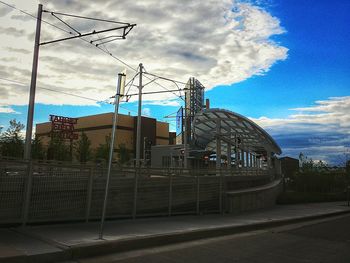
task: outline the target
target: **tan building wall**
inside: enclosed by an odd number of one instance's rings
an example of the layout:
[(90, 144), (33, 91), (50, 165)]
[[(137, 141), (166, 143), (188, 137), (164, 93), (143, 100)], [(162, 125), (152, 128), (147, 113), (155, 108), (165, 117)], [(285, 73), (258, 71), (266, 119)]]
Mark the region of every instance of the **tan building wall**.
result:
[[(110, 135), (112, 130), (113, 113), (104, 113), (106, 114), (101, 114), (89, 116), (79, 117), (77, 122), (74, 126), (75, 132), (80, 136), (83, 131), (86, 134), (91, 142), (91, 147), (94, 151), (100, 144), (105, 144), (106, 136)], [(116, 138), (114, 146), (115, 150), (119, 149), (119, 145), (124, 144), (134, 155), (135, 150), (136, 132), (134, 128), (135, 118), (137, 117), (119, 114), (118, 119), (118, 124), (116, 134)], [(156, 145), (165, 145), (169, 144), (169, 124), (164, 122), (156, 122), (156, 142), (155, 140)], [(44, 123), (36, 124), (36, 135), (40, 138), (42, 143), (47, 146), (50, 141), (50, 135), (52, 127), (51, 122)], [(143, 127), (143, 129), (147, 129), (147, 127)], [(67, 139), (67, 144), (70, 142)]]
[(169, 124), (164, 122), (157, 122), (156, 125), (156, 145), (168, 145), (169, 143)]

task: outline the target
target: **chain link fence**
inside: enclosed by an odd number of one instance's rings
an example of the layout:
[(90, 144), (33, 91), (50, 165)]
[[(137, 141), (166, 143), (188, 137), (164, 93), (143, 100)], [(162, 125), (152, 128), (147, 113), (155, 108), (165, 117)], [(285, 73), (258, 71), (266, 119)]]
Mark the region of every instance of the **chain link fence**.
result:
[[(162, 215), (166, 216), (182, 214), (193, 214), (216, 213), (224, 211), (224, 193), (230, 190), (241, 189), (266, 184), (271, 180), (271, 174), (266, 170), (242, 169), (236, 170), (232, 169), (212, 170), (159, 169), (139, 168), (141, 169), (113, 167), (111, 175), (106, 218), (131, 218)], [(82, 221), (97, 220), (101, 218), (106, 182), (107, 169), (97, 166), (50, 163), (27, 162), (15, 160), (0, 160), (0, 224), (19, 224), (68, 221)]]

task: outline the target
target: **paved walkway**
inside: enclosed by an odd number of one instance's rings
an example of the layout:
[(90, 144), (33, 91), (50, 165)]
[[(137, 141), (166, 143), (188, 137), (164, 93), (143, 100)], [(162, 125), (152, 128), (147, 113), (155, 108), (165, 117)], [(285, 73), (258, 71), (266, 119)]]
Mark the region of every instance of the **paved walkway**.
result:
[(316, 218), (350, 212), (350, 207), (345, 206), (345, 202), (334, 202), (330, 203), (322, 203), (276, 206), (270, 209), (243, 213), (238, 215), (230, 214), (221, 215), (217, 214), (196, 216), (185, 216), (163, 217), (131, 220), (106, 221), (103, 241), (98, 239), (99, 222), (66, 224), (39, 226), (32, 226), (0, 229), (0, 262), (51, 262), (106, 253), (129, 250), (135, 248), (143, 248), (151, 246), (158, 246), (163, 244), (234, 233), (294, 222), (301, 220)]

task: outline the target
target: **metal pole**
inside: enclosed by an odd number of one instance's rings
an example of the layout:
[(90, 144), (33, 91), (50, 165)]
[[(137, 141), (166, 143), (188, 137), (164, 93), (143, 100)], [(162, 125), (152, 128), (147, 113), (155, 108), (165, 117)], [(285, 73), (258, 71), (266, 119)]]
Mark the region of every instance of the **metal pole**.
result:
[(146, 162), (146, 145), (147, 137), (144, 137), (143, 140), (143, 166), (145, 166)]
[(88, 184), (87, 189), (87, 193), (86, 210), (85, 221), (87, 222), (89, 221), (91, 206), (92, 196), (93, 178), (93, 169), (92, 166), (89, 170)]
[(41, 28), (42, 8), (42, 4), (39, 4), (38, 7), (37, 19), (36, 32), (34, 48), (33, 60), (32, 69), (31, 81), (29, 99), (27, 119), (26, 132), (25, 146), (24, 153), (24, 159), (26, 160), (30, 160), (31, 156), (31, 142), (32, 136), (33, 120), (35, 100), (36, 83), (37, 77), (38, 60), (39, 54), (40, 34)]
[(223, 213), (224, 212), (223, 207), (223, 198), (224, 194), (223, 187), (223, 175), (221, 170), (220, 169), (219, 185), (219, 209), (220, 213)]
[(221, 169), (221, 135), (221, 121), (219, 120), (217, 120), (216, 125), (216, 169), (219, 170)]
[(172, 210), (172, 198), (173, 192), (172, 194), (173, 190), (172, 188), (173, 184), (173, 176), (171, 172), (169, 175), (169, 188), (168, 203), (168, 216), (171, 216)]
[(115, 109), (113, 117), (113, 122), (111, 140), (110, 145), (109, 158), (107, 176), (106, 180), (105, 193), (103, 207), (101, 221), (99, 235), (99, 239), (102, 239), (103, 237), (104, 224), (106, 212), (108, 196), (109, 185), (110, 181), (110, 176), (112, 161), (114, 147), (114, 143), (116, 131), (116, 128), (118, 120), (118, 115), (119, 103), (121, 84), (122, 77), (126, 75), (120, 73), (118, 74), (117, 91), (116, 89), (115, 103)]
[[(184, 141), (184, 157), (183, 155), (184, 161), (184, 169), (187, 169), (188, 167), (188, 160), (187, 155), (188, 151), (187, 147), (188, 141), (187, 134), (188, 128), (187, 119), (187, 115), (185, 115), (185, 124)], [(188, 112), (184, 113), (187, 114), (187, 113)]]
[(136, 150), (136, 167), (139, 167), (140, 165), (140, 161), (141, 135), (141, 119), (142, 101), (142, 76), (143, 66), (141, 62), (139, 65), (139, 93), (138, 108), (137, 127), (137, 131)]
[(140, 167), (136, 167), (135, 169), (134, 184), (134, 190), (133, 205), (132, 218), (135, 219), (137, 214), (137, 204), (138, 188), (138, 175), (140, 172)]
[(200, 184), (199, 177), (197, 174), (196, 179), (196, 214), (198, 215), (200, 212)]
[(27, 170), (28, 172), (26, 185), (23, 205), (22, 212), (22, 226), (25, 226), (27, 223), (29, 215), (30, 204), (31, 200), (33, 183), (33, 164), (30, 160), (27, 165)]
[(239, 163), (239, 158), (238, 143), (238, 138), (236, 132), (235, 135), (235, 162), (236, 170), (238, 170), (239, 166), (238, 161)]
[(231, 164), (232, 160), (230, 159), (232, 159), (231, 156), (231, 150), (232, 146), (231, 143), (227, 143), (227, 169), (230, 169), (231, 171)]
[(191, 113), (190, 112), (190, 105), (188, 105), (188, 96), (192, 96), (190, 95), (191, 93), (193, 88), (192, 85), (192, 78), (190, 78), (190, 88), (189, 92), (186, 92), (185, 95), (185, 105), (184, 114), (185, 118), (184, 119), (185, 123), (184, 128), (185, 128), (183, 132), (184, 138), (183, 142), (184, 146), (184, 169), (188, 169), (188, 153), (189, 149), (188, 148), (189, 138), (188, 136), (190, 127), (189, 126), (189, 118)]

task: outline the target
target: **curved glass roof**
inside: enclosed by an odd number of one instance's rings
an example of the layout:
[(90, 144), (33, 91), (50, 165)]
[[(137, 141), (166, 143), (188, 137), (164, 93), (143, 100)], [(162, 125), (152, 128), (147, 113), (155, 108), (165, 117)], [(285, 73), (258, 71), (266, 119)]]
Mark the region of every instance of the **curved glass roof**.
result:
[[(231, 143), (232, 146), (235, 146), (235, 135), (240, 140), (240, 148), (251, 151), (258, 152), (270, 151), (277, 154), (281, 154), (282, 152), (280, 148), (269, 134), (255, 123), (242, 115), (223, 109), (216, 109), (206, 109), (200, 112), (195, 115), (193, 124), (194, 138), (196, 144), (208, 150), (216, 151), (216, 136), (218, 132), (220, 137), (223, 142), (221, 147), (223, 152), (227, 152), (227, 143)], [(218, 124), (220, 128), (217, 127)]]

